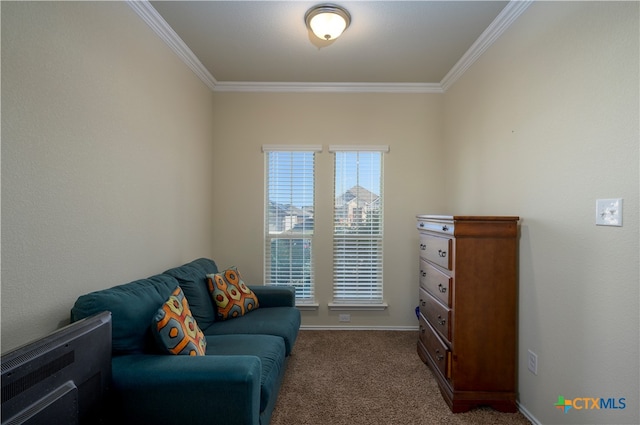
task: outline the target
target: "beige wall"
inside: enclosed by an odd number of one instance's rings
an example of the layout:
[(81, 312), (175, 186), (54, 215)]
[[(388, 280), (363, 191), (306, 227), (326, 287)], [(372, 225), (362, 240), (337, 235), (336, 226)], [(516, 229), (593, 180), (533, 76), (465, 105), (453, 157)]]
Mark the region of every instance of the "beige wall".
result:
[[(432, 211), (441, 212), (443, 195), (440, 169), (442, 142), (442, 95), (428, 94), (216, 93), (214, 118), (215, 140), (213, 170), (215, 204), (214, 213), (214, 256), (220, 267), (236, 265), (248, 283), (263, 283), (263, 263), (264, 157), (260, 147), (264, 144), (323, 144), (323, 152), (317, 155), (315, 232), (317, 237), (314, 247), (316, 266), (316, 294), (320, 307), (314, 312), (303, 311), (303, 326), (333, 327), (338, 325), (400, 328), (417, 327), (414, 309), (417, 304), (417, 232), (415, 226), (415, 215)], [(331, 301), (332, 268), (331, 264), (332, 248), (331, 232), (333, 200), (333, 155), (327, 151), (330, 144), (390, 145), (390, 151), (384, 158), (385, 228), (384, 296), (390, 307), (385, 312), (352, 312), (352, 322), (343, 325), (338, 322), (338, 312), (328, 312), (327, 303)]]
[[(542, 423), (585, 424), (639, 424), (639, 230), (639, 2), (535, 2), (445, 95), (445, 140), (454, 212), (464, 214), (511, 214), (521, 216), (520, 273), (519, 396), (521, 405)], [(569, 399), (578, 397), (627, 398), (625, 410), (573, 410), (565, 414), (553, 407), (559, 395)], [(624, 227), (595, 227), (595, 199), (624, 197)], [(538, 376), (527, 371), (526, 355), (529, 348), (538, 354)]]
[(74, 301), (81, 294), (158, 273), (196, 257), (211, 255), (212, 93), (124, 2), (2, 2), (2, 351), (49, 333), (67, 320)]
[[(639, 234), (638, 3), (535, 2), (446, 94), (211, 93), (129, 8), (123, 3), (2, 3), (2, 351), (49, 332), (65, 321), (74, 299), (82, 293), (144, 277), (199, 256), (211, 256), (223, 267), (237, 264), (249, 284), (262, 282), (264, 167), (261, 144), (322, 144), (325, 150), (318, 155), (316, 227), (320, 236), (316, 244), (319, 311), (303, 313), (304, 326), (339, 327), (338, 316), (326, 309), (331, 297), (330, 236), (333, 156), (326, 150), (329, 144), (388, 144), (391, 150), (385, 159), (385, 295), (388, 311), (352, 313), (351, 326), (404, 328), (415, 326), (417, 271), (415, 213), (512, 214), (521, 216), (519, 392), (521, 406), (541, 423), (638, 423)], [(627, 409), (618, 411), (574, 411), (564, 415), (552, 406), (557, 397), (626, 397)], [(624, 197), (624, 228), (594, 226), (595, 198)], [(527, 348), (539, 355), (539, 373), (535, 377), (526, 370)]]

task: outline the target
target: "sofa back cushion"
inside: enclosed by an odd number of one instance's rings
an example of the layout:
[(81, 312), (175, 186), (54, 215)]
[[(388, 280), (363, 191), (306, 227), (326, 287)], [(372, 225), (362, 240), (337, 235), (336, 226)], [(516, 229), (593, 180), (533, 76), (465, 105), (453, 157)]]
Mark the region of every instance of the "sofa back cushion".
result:
[(163, 274), (147, 278), (80, 296), (75, 303), (71, 311), (71, 321), (74, 322), (102, 311), (110, 311), (112, 315), (112, 350), (114, 355), (125, 354), (145, 353), (157, 351), (150, 325), (156, 312), (178, 286), (178, 282), (175, 278)]
[(163, 273), (175, 278), (181, 287), (188, 302), (193, 316), (202, 330), (205, 330), (214, 323), (216, 316), (216, 311), (207, 286), (207, 274), (218, 273), (218, 267), (214, 261), (206, 258), (200, 258), (184, 265), (168, 270)]

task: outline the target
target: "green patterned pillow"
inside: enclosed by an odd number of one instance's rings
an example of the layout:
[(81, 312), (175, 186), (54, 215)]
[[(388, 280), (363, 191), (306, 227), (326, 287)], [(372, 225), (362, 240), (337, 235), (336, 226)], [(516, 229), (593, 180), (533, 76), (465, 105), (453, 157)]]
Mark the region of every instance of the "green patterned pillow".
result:
[(152, 321), (152, 331), (161, 349), (169, 354), (199, 356), (205, 355), (206, 347), (206, 339), (203, 333), (198, 326), (191, 313), (188, 302), (181, 288), (178, 286), (168, 299), (157, 312)]
[(224, 320), (242, 316), (249, 312), (258, 308), (259, 304), (257, 297), (246, 285), (241, 278), (239, 273), (236, 267), (231, 267), (221, 272), (207, 275), (207, 282), (210, 294), (217, 307), (217, 317)]

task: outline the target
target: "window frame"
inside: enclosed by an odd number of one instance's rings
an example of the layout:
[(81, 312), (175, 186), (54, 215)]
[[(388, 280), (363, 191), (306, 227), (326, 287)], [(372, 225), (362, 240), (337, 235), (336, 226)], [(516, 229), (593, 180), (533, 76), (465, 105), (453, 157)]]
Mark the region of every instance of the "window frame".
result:
[[(284, 217), (285, 222), (291, 221), (290, 226), (283, 223), (283, 231), (279, 233), (273, 232), (272, 223), (270, 191), (275, 187), (270, 180), (271, 154), (279, 152), (292, 154), (299, 153), (311, 153), (311, 171), (307, 167), (306, 171), (311, 173), (312, 201), (311, 209), (314, 217), (316, 205), (316, 153), (322, 152), (322, 146), (316, 145), (263, 145), (262, 150), (264, 154), (264, 206), (263, 247), (264, 251), (263, 260), (265, 285), (272, 286), (278, 286), (289, 285), (296, 286), (296, 306), (303, 309), (308, 308), (314, 309), (318, 306), (315, 296), (315, 262), (313, 251), (315, 236), (314, 225), (310, 229), (303, 226), (300, 233), (283, 234), (288, 230), (292, 230), (298, 223), (292, 222), (298, 220), (292, 216)], [(309, 287), (292, 283), (271, 283), (273, 269), (271, 248), (274, 241), (287, 241), (303, 240), (302, 256), (309, 254), (308, 270), (300, 271), (303, 278), (310, 278), (310, 283)], [(289, 186), (289, 200), (288, 205), (295, 208), (293, 200), (296, 193), (293, 174), (288, 182), (282, 186)], [(306, 262), (302, 262), (303, 269), (307, 266)], [(294, 273), (290, 262), (290, 273)], [(287, 249), (285, 242), (282, 249)], [(290, 257), (288, 261), (292, 261), (294, 257)], [(289, 249), (294, 246), (290, 244)], [(286, 264), (283, 269), (286, 271)]]
[[(330, 145), (329, 152), (334, 153), (334, 182), (333, 186), (334, 200), (332, 227), (332, 251), (333, 275), (332, 300), (329, 304), (329, 310), (385, 310), (388, 306), (384, 299), (384, 251), (383, 247), (384, 239), (384, 154), (389, 152), (389, 145)], [(344, 232), (340, 233), (337, 229), (340, 219), (336, 204), (339, 197), (346, 194), (349, 189), (341, 188), (338, 194), (337, 176), (338, 172), (337, 168), (338, 156), (342, 153), (368, 153), (376, 152), (380, 153), (379, 174), (379, 193), (375, 201), (380, 203), (379, 208), (378, 225), (373, 224), (372, 231), (377, 227), (378, 232), (371, 234), (357, 234), (352, 237), (347, 236)], [(374, 289), (375, 296), (368, 299), (364, 296), (360, 297), (355, 295), (341, 297), (336, 295), (340, 290), (338, 280), (345, 280), (341, 270), (337, 270), (337, 265), (336, 261), (339, 256), (338, 251), (342, 243), (352, 247), (357, 245), (359, 240), (364, 240), (368, 238), (377, 243), (379, 247), (373, 248), (374, 256), (373, 260), (378, 262), (378, 268), (373, 277)], [(347, 294), (354, 293), (350, 288), (346, 288)], [(355, 245), (347, 242), (351, 240), (355, 241)], [(360, 253), (353, 253), (361, 259)], [(365, 251), (372, 248), (365, 247)], [(366, 284), (366, 276), (363, 280)], [(359, 292), (356, 288), (355, 293)]]

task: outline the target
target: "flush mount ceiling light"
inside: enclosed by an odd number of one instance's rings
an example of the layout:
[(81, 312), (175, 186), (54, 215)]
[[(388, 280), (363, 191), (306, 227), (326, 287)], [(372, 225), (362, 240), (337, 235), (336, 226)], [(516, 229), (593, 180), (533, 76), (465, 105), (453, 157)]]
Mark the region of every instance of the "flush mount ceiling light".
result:
[(332, 4), (322, 4), (313, 7), (306, 12), (305, 17), (305, 21), (307, 28), (311, 30), (318, 38), (328, 41), (333, 40), (340, 36), (345, 29), (349, 26), (351, 19), (349, 12), (345, 9), (339, 6)]

